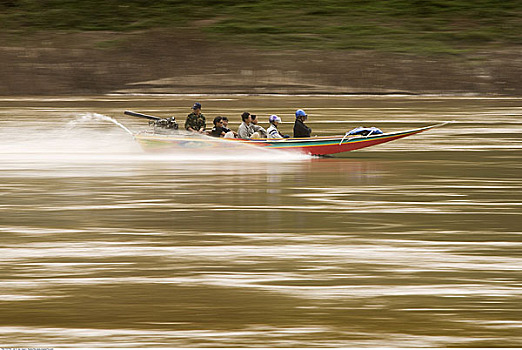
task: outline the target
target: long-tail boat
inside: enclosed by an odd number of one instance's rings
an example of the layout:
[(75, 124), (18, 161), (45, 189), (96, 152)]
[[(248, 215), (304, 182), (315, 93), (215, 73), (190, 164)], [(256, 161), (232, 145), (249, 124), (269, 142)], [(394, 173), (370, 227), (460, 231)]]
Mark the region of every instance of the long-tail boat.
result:
[[(146, 151), (157, 151), (164, 152), (172, 150), (187, 150), (236, 147), (240, 144), (263, 148), (298, 152), (318, 156), (324, 156), (343, 153), (376, 145), (392, 141), (420, 133), (430, 129), (442, 126), (449, 122), (442, 123), (409, 130), (377, 134), (361, 135), (350, 135), (347, 133), (344, 135), (321, 137), (299, 138), (265, 139), (227, 139), (211, 137), (195, 133), (191, 134), (186, 134), (183, 132), (161, 133), (151, 132), (143, 132), (135, 134), (134, 137)], [(153, 120), (158, 117), (149, 116), (133, 112), (125, 111), (127, 115), (139, 116)]]

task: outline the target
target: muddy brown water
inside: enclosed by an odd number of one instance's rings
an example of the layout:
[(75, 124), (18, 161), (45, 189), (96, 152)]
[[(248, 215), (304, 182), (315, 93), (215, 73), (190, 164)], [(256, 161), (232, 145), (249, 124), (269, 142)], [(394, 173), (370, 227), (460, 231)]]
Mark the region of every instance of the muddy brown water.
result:
[[(376, 347), (403, 346), (500, 347), (522, 346), (522, 253), (521, 214), (522, 99), (469, 97), (259, 96), (100, 96), (96, 97), (0, 98), (0, 345), (5, 346), (61, 346), (190, 347), (194, 346), (279, 347)], [(282, 131), (290, 134), (295, 108), (306, 109), (314, 135), (334, 135), (360, 125), (377, 126), (387, 132), (408, 129), (454, 119), (455, 123), (413, 137), (351, 153), (343, 158), (322, 159), (246, 149), (232, 152), (145, 154), (116, 120), (134, 132), (145, 128), (147, 122), (121, 115), (126, 109), (183, 119), (196, 99), (209, 119), (226, 114), (236, 129), (243, 109), (258, 114), (263, 124), (273, 112), (283, 118)]]

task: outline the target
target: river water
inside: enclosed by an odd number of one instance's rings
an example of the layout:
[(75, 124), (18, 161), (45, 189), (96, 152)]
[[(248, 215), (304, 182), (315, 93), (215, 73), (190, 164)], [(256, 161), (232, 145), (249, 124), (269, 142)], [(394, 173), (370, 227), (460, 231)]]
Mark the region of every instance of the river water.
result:
[[(522, 347), (522, 236), (521, 232), (522, 166), (522, 99), (465, 97), (263, 96), (103, 96), (55, 98), (0, 98), (0, 346), (163, 347), (428, 347)], [(350, 153), (343, 158), (320, 158), (250, 149), (200, 154), (145, 154), (118, 122), (134, 132), (146, 128), (146, 121), (122, 115), (125, 109), (182, 120), (195, 100), (201, 102), (208, 119), (226, 114), (236, 129), (243, 109), (258, 115), (263, 123), (273, 112), (283, 118), (282, 132), (290, 134), (295, 108), (305, 108), (314, 134), (331, 136), (362, 125), (379, 127), (385, 131), (397, 131), (453, 120), (452, 124), (394, 142)]]

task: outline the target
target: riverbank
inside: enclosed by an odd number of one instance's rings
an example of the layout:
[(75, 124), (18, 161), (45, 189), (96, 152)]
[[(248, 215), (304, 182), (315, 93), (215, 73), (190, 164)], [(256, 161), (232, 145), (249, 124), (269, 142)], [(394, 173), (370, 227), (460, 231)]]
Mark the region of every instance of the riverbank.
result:
[(204, 0), (192, 1), (157, 0), (152, 4), (139, 0), (129, 0), (124, 3), (101, 0), (72, 1), (0, 0), (0, 95), (36, 95), (121, 93), (267, 93), (384, 94), (395, 93), (418, 94), (465, 94), (522, 95), (522, 88), (519, 82), (522, 75), (522, 4), (515, 2), (477, 1), (470, 0), (438, 1), (375, 0), (371, 2), (330, 0), (293, 2), (285, 0), (248, 1), (244, 2)]
[(522, 73), (522, 50), (516, 46), (450, 55), (422, 55), (364, 50), (270, 50), (214, 41), (197, 31), (189, 29), (179, 30), (170, 29), (133, 32), (39, 32), (28, 35), (0, 35), (0, 95), (51, 95), (125, 93), (190, 93), (301, 94), (394, 94), (486, 94), (516, 96), (522, 95), (520, 80)]

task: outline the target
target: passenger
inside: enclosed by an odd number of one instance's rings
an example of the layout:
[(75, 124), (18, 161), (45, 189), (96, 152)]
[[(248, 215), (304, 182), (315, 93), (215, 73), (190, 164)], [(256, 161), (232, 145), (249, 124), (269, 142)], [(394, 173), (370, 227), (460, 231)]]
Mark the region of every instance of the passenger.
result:
[(213, 137), (224, 137), (226, 133), (224, 130), (223, 125), (223, 118), (220, 116), (218, 116), (214, 118), (213, 122), (214, 126), (209, 135)]
[(267, 130), (265, 130), (262, 126), (258, 125), (258, 121), (257, 116), (252, 114), (251, 116), (252, 120), (252, 122), (250, 126), (252, 130), (252, 133), (258, 132), (261, 138), (267, 138)]
[(205, 116), (201, 112), (202, 107), (200, 103), (196, 102), (192, 108), (193, 112), (188, 115), (185, 124), (185, 129), (193, 132), (204, 133), (206, 126), (206, 120)]
[(237, 133), (228, 128), (229, 119), (225, 116), (222, 117), (223, 123), (223, 130), (225, 133), (225, 138), (235, 138), (237, 137)]
[(242, 124), (239, 126), (238, 131), (238, 137), (242, 139), (259, 138), (259, 133), (255, 132), (254, 133), (251, 127), (250, 127), (252, 120), (250, 113), (246, 112), (244, 112), (241, 116), (242, 120)]
[(269, 140), (270, 139), (280, 139), (284, 137), (285, 136), (281, 135), (277, 128), (279, 123), (281, 123), (281, 118), (276, 115), (271, 115), (269, 118), (270, 126), (267, 131)]
[(228, 117), (224, 116), (222, 117), (223, 125), (223, 130), (226, 132), (232, 131), (228, 128), (228, 124), (229, 122)]
[(296, 119), (293, 130), (295, 139), (296, 138), (303, 137), (309, 137), (311, 136), (311, 132), (312, 130), (307, 126), (303, 122), (307, 120), (307, 115), (302, 109), (298, 109), (295, 114), (296, 115)]

